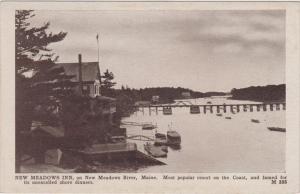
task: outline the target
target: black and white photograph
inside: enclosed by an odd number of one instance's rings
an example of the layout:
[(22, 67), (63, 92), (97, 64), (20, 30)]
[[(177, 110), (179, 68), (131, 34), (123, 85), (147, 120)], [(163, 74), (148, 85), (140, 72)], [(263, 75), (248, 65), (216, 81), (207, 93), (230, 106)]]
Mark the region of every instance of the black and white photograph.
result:
[(237, 10), (98, 10), (40, 10), (20, 9), (15, 11), (15, 173), (286, 173), (286, 134), (290, 130), (286, 126), (286, 13), (285, 9)]

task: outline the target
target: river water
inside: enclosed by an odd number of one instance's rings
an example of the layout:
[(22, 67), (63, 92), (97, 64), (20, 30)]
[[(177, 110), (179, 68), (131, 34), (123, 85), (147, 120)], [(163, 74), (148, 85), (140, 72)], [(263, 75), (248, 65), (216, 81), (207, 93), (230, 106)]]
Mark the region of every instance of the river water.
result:
[[(243, 112), (242, 107), (239, 113), (233, 114), (227, 109), (227, 113), (223, 113), (222, 117), (216, 116), (216, 111), (212, 114), (208, 111), (204, 115), (201, 109), (201, 114), (189, 114), (189, 108), (173, 108), (173, 115), (163, 115), (161, 111), (157, 115), (154, 111), (149, 114), (148, 108), (144, 112), (137, 112), (122, 120), (126, 122), (136, 122), (141, 123), (146, 122), (150, 122), (157, 125), (157, 132), (166, 133), (169, 128), (178, 132), (181, 136), (182, 141), (180, 150), (175, 150), (169, 149), (167, 158), (158, 158), (167, 165), (139, 167), (133, 171), (138, 172), (148, 172), (152, 173), (169, 172), (183, 173), (218, 172), (285, 172), (285, 145), (286, 133), (270, 131), (266, 127), (285, 127), (285, 110), (275, 111), (270, 111), (269, 106), (266, 112), (263, 111), (257, 112), (255, 106), (253, 112)], [(232, 104), (255, 103), (250, 101), (229, 100), (221, 97), (211, 98), (191, 99), (190, 102), (200, 104), (206, 104), (209, 100), (213, 104)], [(126, 125), (128, 135), (141, 135), (154, 137), (155, 130), (142, 130), (140, 126), (134, 126)], [(145, 152), (143, 145), (146, 141), (129, 140), (128, 141), (137, 143), (139, 151)], [(258, 119), (261, 123), (253, 123), (250, 119)], [(228, 115), (233, 119), (224, 119)]]

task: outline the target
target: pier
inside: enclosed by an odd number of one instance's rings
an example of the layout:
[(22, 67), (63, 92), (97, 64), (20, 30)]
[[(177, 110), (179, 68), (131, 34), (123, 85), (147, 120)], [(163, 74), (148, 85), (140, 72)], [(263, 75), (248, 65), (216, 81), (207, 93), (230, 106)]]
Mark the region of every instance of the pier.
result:
[(195, 107), (198, 107), (199, 111), (197, 111), (197, 114), (203, 113), (204, 114), (211, 113), (211, 114), (215, 112), (217, 113), (230, 111), (232, 113), (247, 112), (247, 111), (251, 112), (258, 111), (256, 112), (265, 111), (273, 111), (286, 110), (286, 104), (285, 102), (275, 103), (264, 103), (242, 104), (199, 104), (185, 103), (181, 101), (180, 101), (173, 104), (152, 104), (145, 106), (134, 106), (137, 112), (138, 111), (145, 112), (145, 110), (149, 111), (149, 115), (151, 112), (155, 112), (157, 115), (160, 110), (164, 113), (165, 109), (170, 111), (168, 113), (172, 114), (172, 109), (175, 108), (190, 108), (195, 109)]
[(112, 143), (110, 144), (95, 144), (90, 147), (86, 148), (82, 150), (76, 150), (72, 149), (64, 150), (64, 153), (71, 153), (76, 156), (79, 157), (85, 161), (92, 161), (111, 162), (123, 160), (122, 161), (126, 160), (129, 161), (139, 162), (143, 164), (160, 165), (164, 165), (165, 163), (140, 151), (137, 149), (137, 145), (134, 143)]

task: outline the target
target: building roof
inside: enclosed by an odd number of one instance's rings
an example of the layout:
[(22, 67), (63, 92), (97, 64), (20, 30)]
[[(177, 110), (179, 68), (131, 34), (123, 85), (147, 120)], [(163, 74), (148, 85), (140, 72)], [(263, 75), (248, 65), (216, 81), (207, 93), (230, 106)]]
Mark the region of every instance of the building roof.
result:
[[(86, 82), (87, 81), (94, 81), (98, 79), (98, 62), (82, 62), (82, 81)], [(71, 80), (77, 82), (79, 81), (79, 63), (57, 63), (58, 68), (59, 67), (63, 67), (67, 75), (72, 75), (76, 76)]]

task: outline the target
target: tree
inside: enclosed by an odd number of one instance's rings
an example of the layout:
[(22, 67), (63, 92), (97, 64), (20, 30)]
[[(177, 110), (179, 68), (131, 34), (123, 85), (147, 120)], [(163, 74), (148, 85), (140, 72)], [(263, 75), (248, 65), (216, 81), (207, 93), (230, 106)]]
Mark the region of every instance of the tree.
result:
[(103, 95), (112, 96), (112, 90), (111, 90), (114, 85), (115, 87), (116, 82), (113, 82), (114, 76), (114, 74), (113, 73), (108, 71), (108, 68), (104, 73), (104, 75), (100, 77), (102, 77), (103, 78), (101, 86), (101, 90)]
[(106, 88), (111, 88), (117, 83), (112, 81), (114, 79), (114, 75), (113, 73), (108, 71), (108, 68), (104, 73), (103, 77), (102, 75), (103, 80), (102, 83), (102, 87), (108, 89)]
[[(33, 120), (40, 120), (44, 121), (48, 119), (48, 115), (57, 107), (57, 103), (63, 98), (71, 94), (73, 85), (70, 80), (73, 76), (68, 76), (64, 73), (64, 69), (56, 66), (55, 63), (58, 58), (48, 46), (52, 43), (58, 42), (63, 40), (68, 33), (62, 32), (55, 34), (48, 32), (49, 22), (39, 27), (31, 27), (29, 20), (36, 15), (34, 15), (32, 10), (17, 10), (15, 14), (15, 41), (16, 81), (16, 170), (18, 172), (20, 156), (26, 148), (26, 143), (23, 134), (29, 132)], [(36, 110), (43, 110), (47, 113), (43, 117), (35, 113)]]

